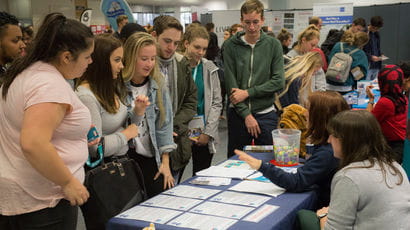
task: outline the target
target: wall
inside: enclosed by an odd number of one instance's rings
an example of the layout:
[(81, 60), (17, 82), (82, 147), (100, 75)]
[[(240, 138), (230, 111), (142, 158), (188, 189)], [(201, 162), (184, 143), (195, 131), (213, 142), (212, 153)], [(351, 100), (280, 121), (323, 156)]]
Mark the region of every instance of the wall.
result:
[[(34, 28), (38, 28), (44, 18), (44, 16), (48, 14), (49, 13), (55, 12), (59, 12), (63, 13), (66, 17), (71, 18), (75, 18), (75, 12), (74, 1), (70, 0), (64, 1), (60, 1), (40, 0), (35, 0), (35, 4), (31, 4), (31, 8), (33, 23)], [(20, 19), (20, 15), (15, 15), (18, 16)], [(23, 0), (18, 0), (21, 1)]]
[[(38, 28), (43, 19), (46, 14), (54, 12), (59, 12), (63, 13), (66, 17), (71, 18), (75, 18), (75, 6), (73, 0), (66, 0), (62, 1), (62, 0), (57, 1), (43, 0), (35, 0), (35, 4), (31, 4), (31, 9), (34, 28)], [(91, 25), (103, 25), (108, 24), (106, 21), (104, 16), (100, 10), (100, 0), (88, 0), (88, 8), (93, 9), (91, 23)], [(34, 0), (19, 0), (14, 2), (21, 2), (25, 1), (30, 2)], [(14, 14), (20, 18), (23, 18), (18, 14)]]
[(88, 0), (88, 8), (90, 8), (94, 11), (92, 11), (91, 25), (107, 25), (109, 24), (105, 18), (105, 17), (101, 10), (100, 9), (100, 5), (101, 1), (99, 0)]
[(4, 0), (0, 0), (0, 11), (4, 11), (9, 12), (9, 6), (8, 1)]

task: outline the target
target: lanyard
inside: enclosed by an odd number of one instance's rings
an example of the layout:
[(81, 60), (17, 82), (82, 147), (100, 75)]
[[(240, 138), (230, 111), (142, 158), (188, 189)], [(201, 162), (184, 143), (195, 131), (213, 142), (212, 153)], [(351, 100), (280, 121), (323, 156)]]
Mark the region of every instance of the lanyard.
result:
[(194, 82), (196, 82), (197, 73), (198, 71), (199, 65), (198, 65), (194, 68), (193, 77)]

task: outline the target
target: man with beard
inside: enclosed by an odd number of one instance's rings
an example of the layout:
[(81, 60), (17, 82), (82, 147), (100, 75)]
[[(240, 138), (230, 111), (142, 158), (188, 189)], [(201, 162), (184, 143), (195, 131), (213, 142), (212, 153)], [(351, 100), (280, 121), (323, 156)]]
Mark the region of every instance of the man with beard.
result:
[(193, 142), (189, 139), (188, 132), (188, 124), (197, 112), (197, 89), (191, 74), (189, 63), (183, 60), (183, 56), (176, 52), (178, 45), (181, 41), (183, 32), (183, 27), (177, 19), (171, 16), (162, 15), (155, 18), (152, 34), (158, 42), (159, 52), (158, 51), (160, 71), (165, 76), (165, 83), (168, 88), (171, 99), (174, 118), (173, 120), (174, 132), (174, 142), (178, 145), (177, 149), (170, 154), (172, 172), (175, 180), (179, 183), (185, 167), (188, 163), (192, 154), (191, 146)]

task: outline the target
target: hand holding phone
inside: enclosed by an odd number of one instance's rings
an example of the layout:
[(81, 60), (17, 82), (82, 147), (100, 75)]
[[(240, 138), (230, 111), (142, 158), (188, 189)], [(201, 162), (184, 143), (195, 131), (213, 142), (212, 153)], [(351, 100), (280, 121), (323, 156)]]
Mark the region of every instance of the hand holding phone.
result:
[(88, 142), (91, 142), (100, 137), (99, 136), (99, 135), (95, 126), (92, 126), (89, 131), (87, 135), (87, 138)]

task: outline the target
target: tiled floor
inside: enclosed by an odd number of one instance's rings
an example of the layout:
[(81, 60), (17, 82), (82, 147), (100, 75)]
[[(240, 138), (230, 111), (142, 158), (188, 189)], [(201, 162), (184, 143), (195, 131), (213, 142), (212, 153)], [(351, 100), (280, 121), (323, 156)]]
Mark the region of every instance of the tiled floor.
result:
[[(227, 144), (227, 124), (226, 120), (220, 120), (219, 129), (219, 143), (217, 146), (217, 152), (214, 156), (212, 161), (212, 165), (215, 165), (220, 162), (226, 160)], [(186, 167), (183, 175), (182, 180), (183, 181), (191, 177), (192, 175), (192, 161), (190, 161), (190, 162)], [(78, 219), (77, 230), (86, 230), (85, 224), (82, 215), (80, 208), (79, 210), (79, 214)]]

